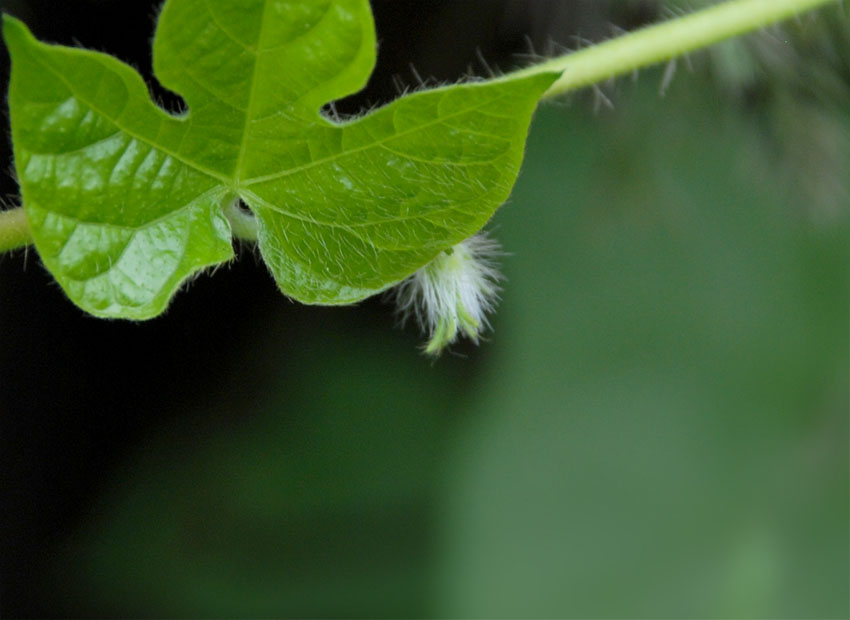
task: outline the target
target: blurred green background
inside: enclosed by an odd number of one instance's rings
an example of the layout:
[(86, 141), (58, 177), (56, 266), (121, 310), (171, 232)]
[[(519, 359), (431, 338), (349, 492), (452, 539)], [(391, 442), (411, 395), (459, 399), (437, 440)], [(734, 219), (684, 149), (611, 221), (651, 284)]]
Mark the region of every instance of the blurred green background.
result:
[[(796, 42), (793, 48), (753, 38), (696, 58), (659, 96), (660, 68), (605, 90), (615, 108), (594, 110), (592, 93), (542, 107), (533, 124), (526, 161), (514, 194), (489, 227), (506, 248), (504, 294), (489, 341), (431, 362), (418, 353), (415, 329), (392, 329), (391, 308), (374, 301), (353, 309), (302, 309), (276, 296), (266, 276), (241, 304), (157, 354), (128, 345), (97, 353), (98, 364), (146, 365), (169, 386), (109, 375), (118, 385), (81, 387), (76, 379), (63, 389), (93, 391), (82, 417), (25, 432), (6, 423), (4, 470), (18, 471), (41, 453), (19, 448), (35, 434), (62, 434), (63, 423), (79, 425), (72, 438), (96, 453), (115, 439), (120, 447), (81, 483), (85, 497), (51, 534), (23, 580), (16, 563), (5, 564), (7, 610), (20, 614), (199, 617), (732, 617), (837, 618), (849, 616), (848, 405), (850, 366), (850, 91), (846, 12), (835, 11), (766, 36)], [(244, 251), (241, 264), (185, 291), (162, 322), (190, 325), (232, 291), (241, 272), (262, 272)], [(15, 418), (25, 406), (19, 385), (4, 382), (3, 417)], [(2, 335), (39, 328), (9, 309), (0, 311)], [(10, 286), (21, 267), (7, 260), (2, 266), (4, 307), (21, 300)], [(13, 475), (5, 490), (7, 513), (26, 508)], [(21, 557), (37, 534), (19, 525), (20, 540), (5, 543)], [(86, 364), (93, 354), (77, 347), (59, 352), (65, 364)], [(22, 352), (12, 345), (1, 361), (14, 372)], [(98, 324), (98, 333), (113, 344), (118, 324)], [(146, 324), (130, 328), (135, 339), (148, 339)], [(610, 2), (598, 23), (614, 19)]]

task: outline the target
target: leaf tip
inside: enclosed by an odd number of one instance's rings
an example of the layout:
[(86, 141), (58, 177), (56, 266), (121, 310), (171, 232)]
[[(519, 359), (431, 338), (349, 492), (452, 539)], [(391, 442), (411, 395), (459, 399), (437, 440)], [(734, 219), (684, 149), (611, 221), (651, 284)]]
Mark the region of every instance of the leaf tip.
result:
[(542, 89), (542, 92), (544, 92), (550, 88), (557, 80), (561, 78), (564, 72), (562, 71), (545, 71), (536, 75), (539, 79), (539, 84)]
[(3, 37), (10, 50), (17, 44), (23, 43), (28, 39), (33, 39), (33, 35), (23, 21), (7, 13), (2, 13), (2, 27)]

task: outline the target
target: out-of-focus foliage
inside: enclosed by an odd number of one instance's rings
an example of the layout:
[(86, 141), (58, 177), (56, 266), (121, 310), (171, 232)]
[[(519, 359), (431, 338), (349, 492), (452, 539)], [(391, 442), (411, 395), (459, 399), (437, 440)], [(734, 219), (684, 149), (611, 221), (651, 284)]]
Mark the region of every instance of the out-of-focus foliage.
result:
[[(243, 362), (251, 391), (239, 375), (170, 430), (150, 438), (117, 472), (86, 527), (70, 536), (54, 567), (57, 608), (80, 614), (228, 616), (777, 617), (845, 617), (848, 613), (848, 296), (848, 203), (834, 203), (830, 218), (813, 218), (791, 191), (785, 166), (772, 155), (757, 119), (718, 97), (716, 89), (695, 76), (679, 77), (661, 100), (653, 76), (645, 75), (637, 88), (622, 86), (615, 111), (596, 116), (577, 107), (546, 107), (535, 120), (524, 170), (511, 202), (495, 218), (499, 236), (513, 255), (505, 259), (508, 281), (492, 340), (469, 359), (446, 358), (432, 366), (397, 341), (407, 335), (347, 325), (344, 311), (304, 326), (297, 342), (285, 346), (276, 337), (287, 313), (259, 328)], [(803, 133), (812, 116), (779, 119), (776, 126)], [(818, 114), (847, 131), (832, 107), (811, 102)]]
[[(453, 569), (445, 578), (456, 615), (620, 617), (730, 617), (839, 616), (847, 614), (847, 207), (833, 229), (819, 230), (794, 214), (782, 182), (762, 170), (761, 149), (752, 129), (691, 81), (688, 90), (661, 106), (654, 98), (620, 103), (629, 109), (614, 119), (577, 119), (560, 134), (541, 128), (551, 117), (540, 118), (527, 169), (513, 209), (505, 210), (501, 230), (508, 247), (521, 247), (509, 265), (510, 283), (499, 334), (501, 358), (465, 446), (456, 456), (445, 548)], [(537, 209), (538, 220), (529, 226), (513, 214), (527, 208)], [(571, 153), (567, 167), (555, 155), (567, 145)]]
[[(730, 40), (712, 48), (696, 61), (706, 59), (719, 89), (733, 102), (748, 105), (762, 127), (762, 137), (768, 145), (768, 152), (783, 171), (783, 176), (793, 178), (792, 186), (801, 205), (816, 217), (831, 218), (837, 215), (837, 206), (850, 200), (847, 180), (850, 168), (850, 142), (847, 138), (848, 114), (850, 107), (850, 5), (838, 4), (747, 36)], [(716, 3), (716, 0), (665, 0), (666, 10), (674, 14)]]

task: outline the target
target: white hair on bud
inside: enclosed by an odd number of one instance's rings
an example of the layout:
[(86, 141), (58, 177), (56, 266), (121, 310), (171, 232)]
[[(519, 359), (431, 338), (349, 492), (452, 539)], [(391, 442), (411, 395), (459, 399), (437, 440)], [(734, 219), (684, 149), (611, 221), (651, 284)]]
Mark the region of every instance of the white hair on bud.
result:
[(487, 315), (494, 309), (500, 292), (498, 282), (502, 277), (495, 265), (496, 258), (502, 254), (500, 244), (481, 232), (441, 253), (430, 262), (396, 287), (395, 296), (398, 310), (404, 319), (415, 317), (420, 326), (429, 336), (429, 341), (423, 348), (428, 355), (438, 355), (462, 334), (477, 343), (483, 331), (489, 327)]

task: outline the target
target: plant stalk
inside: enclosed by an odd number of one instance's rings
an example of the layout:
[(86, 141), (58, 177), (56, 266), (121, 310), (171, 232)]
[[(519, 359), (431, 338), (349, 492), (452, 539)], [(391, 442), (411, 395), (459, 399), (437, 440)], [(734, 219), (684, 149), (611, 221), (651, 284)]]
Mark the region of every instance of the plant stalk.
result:
[(258, 241), (258, 226), (255, 215), (242, 208), (239, 199), (235, 199), (228, 202), (224, 209), (224, 213), (230, 224), (233, 236), (239, 239), (246, 241), (254, 242)]
[(585, 87), (658, 63), (670, 60), (740, 34), (759, 29), (819, 7), (840, 2), (840, 0), (730, 0), (697, 12), (638, 30), (622, 36), (506, 75), (504, 80), (550, 71), (564, 73), (543, 95), (544, 99)]

